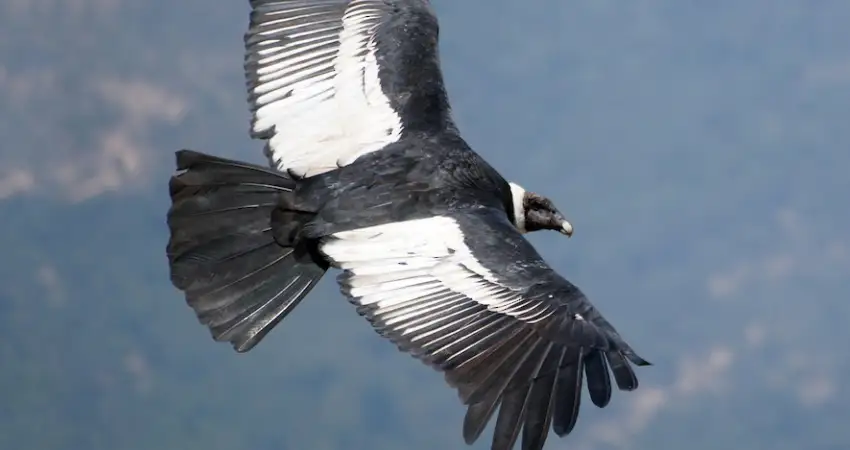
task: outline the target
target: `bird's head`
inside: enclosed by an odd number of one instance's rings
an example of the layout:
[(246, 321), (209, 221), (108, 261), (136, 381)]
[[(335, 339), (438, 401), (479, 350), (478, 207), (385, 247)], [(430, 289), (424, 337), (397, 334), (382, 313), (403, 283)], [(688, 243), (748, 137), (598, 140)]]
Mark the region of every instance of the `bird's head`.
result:
[(525, 233), (540, 230), (555, 230), (569, 237), (573, 232), (573, 227), (557, 209), (551, 200), (541, 195), (528, 191), (514, 183), (510, 183), (514, 214), (514, 223), (521, 233)]

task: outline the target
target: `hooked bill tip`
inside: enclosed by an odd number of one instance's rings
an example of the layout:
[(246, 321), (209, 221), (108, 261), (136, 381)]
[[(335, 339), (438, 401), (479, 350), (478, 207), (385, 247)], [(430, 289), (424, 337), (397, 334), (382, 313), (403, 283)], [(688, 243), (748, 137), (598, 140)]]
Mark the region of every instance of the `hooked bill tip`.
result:
[(564, 220), (566, 221), (563, 221), (562, 226), (560, 231), (561, 233), (567, 235), (565, 236), (571, 237), (573, 233), (573, 228), (572, 224), (568, 221)]

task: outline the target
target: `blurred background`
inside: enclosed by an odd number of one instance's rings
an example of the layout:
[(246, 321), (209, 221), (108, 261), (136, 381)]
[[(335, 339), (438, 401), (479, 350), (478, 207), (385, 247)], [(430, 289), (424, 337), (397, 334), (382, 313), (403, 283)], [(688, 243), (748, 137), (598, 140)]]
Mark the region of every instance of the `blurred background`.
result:
[[(432, 0), (441, 20), (441, 58), (456, 118), (468, 142), (508, 177), (553, 198), (577, 228), (572, 240), (550, 232), (530, 237), (555, 268), (576, 283), (654, 366), (638, 370), (642, 386), (634, 393), (616, 393), (609, 408), (598, 410), (586, 400), (575, 432), (566, 439), (549, 438), (547, 449), (836, 450), (850, 449), (850, 326), (850, 198), (850, 2), (839, 0), (592, 1)], [(175, 149), (186, 148), (262, 163), (261, 142), (250, 140), (242, 68), (242, 38), (249, 10), (247, 1), (2, 0), (0, 12), (0, 450), (464, 449), (460, 428), (464, 410), (440, 376), (379, 337), (338, 292), (332, 275), (257, 348), (243, 356), (212, 340), (169, 281), (165, 254), (167, 190)], [(472, 449), (489, 449), (489, 430)]]

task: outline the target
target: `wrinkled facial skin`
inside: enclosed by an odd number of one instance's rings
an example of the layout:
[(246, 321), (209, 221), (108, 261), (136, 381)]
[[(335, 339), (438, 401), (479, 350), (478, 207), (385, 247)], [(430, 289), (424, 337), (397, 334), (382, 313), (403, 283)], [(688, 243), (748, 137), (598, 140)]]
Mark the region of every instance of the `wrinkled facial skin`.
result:
[(529, 232), (540, 230), (552, 230), (557, 231), (568, 236), (572, 235), (573, 230), (572, 226), (557, 209), (551, 200), (538, 194), (530, 192), (526, 192), (523, 201), (523, 208), (525, 212), (525, 229)]

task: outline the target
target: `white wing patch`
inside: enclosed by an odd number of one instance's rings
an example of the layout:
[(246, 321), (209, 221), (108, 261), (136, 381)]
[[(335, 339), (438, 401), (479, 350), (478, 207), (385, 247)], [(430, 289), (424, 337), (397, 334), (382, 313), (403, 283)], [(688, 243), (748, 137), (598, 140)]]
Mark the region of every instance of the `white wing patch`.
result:
[(355, 304), (369, 308), (370, 315), (413, 342), (449, 328), (458, 321), (469, 319), (468, 314), (479, 314), (483, 309), (532, 323), (545, 319), (555, 312), (547, 302), (525, 298), (518, 292), (501, 285), (493, 273), (479, 263), (469, 248), (465, 245), (462, 230), (456, 221), (449, 217), (438, 217), (400, 222), (337, 233), (323, 243), (321, 250), (338, 267), (348, 272), (343, 285)]
[[(491, 251), (500, 247), (466, 233), (505, 232), (483, 219), (457, 222), (454, 217), (441, 216), (393, 223), (333, 234), (320, 244), (320, 249), (343, 273), (339, 280), (343, 291), (378, 332), (403, 350), (443, 373), (448, 384), (457, 389), (461, 401), (468, 407), (463, 429), (466, 443), (474, 443), (499, 407), (492, 448), (511, 449), (521, 432), (525, 445), (531, 436), (539, 444), (525, 447), (538, 448), (551, 427), (560, 437), (570, 432), (578, 416), (582, 385), (586, 378), (591, 402), (601, 407), (609, 402), (612, 386), (609, 370), (613, 372), (619, 390), (636, 389), (637, 379), (627, 360), (642, 362), (572, 285), (510, 289), (498, 280), (516, 279), (520, 285), (534, 284), (509, 275), (511, 260), (496, 266), (492, 256), (476, 258), (476, 252)], [(559, 291), (564, 297), (552, 302), (552, 294)], [(534, 259), (520, 251), (516, 257)]]
[(377, 0), (256, 0), (251, 18), (251, 27), (246, 36), (246, 75), (253, 118), (251, 131), (254, 136), (269, 139), (267, 152), (273, 166), (280, 170), (289, 170), (299, 176), (310, 176), (349, 164), (363, 154), (378, 150), (399, 138), (402, 128), (401, 119), (391, 107), (381, 88), (374, 33), (387, 14), (385, 1)]

